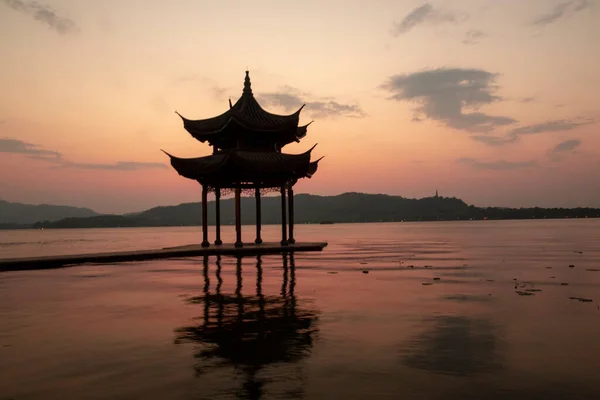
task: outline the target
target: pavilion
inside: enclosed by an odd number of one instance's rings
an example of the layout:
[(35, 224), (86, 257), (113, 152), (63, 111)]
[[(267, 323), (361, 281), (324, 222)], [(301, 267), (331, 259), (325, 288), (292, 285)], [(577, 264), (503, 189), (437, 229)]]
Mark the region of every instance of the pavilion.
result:
[(216, 225), (215, 245), (222, 245), (220, 219), (220, 199), (222, 195), (234, 192), (235, 198), (235, 247), (243, 247), (241, 228), (241, 213), (240, 200), (242, 192), (254, 195), (256, 203), (256, 236), (254, 243), (258, 245), (262, 243), (261, 232), (261, 193), (279, 191), (281, 195), (281, 246), (287, 246), (295, 243), (294, 232), (294, 201), (293, 187), (299, 179), (312, 177), (317, 170), (319, 160), (311, 161), (311, 153), (315, 146), (301, 154), (289, 154), (281, 152), (284, 146), (293, 142), (298, 142), (305, 137), (309, 124), (299, 127), (299, 117), (303, 106), (291, 115), (279, 115), (268, 112), (262, 108), (253, 95), (249, 74), (247, 70), (242, 95), (233, 105), (229, 100), (229, 109), (215, 117), (197, 120), (190, 120), (177, 113), (183, 121), (184, 127), (194, 138), (213, 147), (213, 154), (197, 158), (179, 158), (165, 152), (170, 158), (171, 164), (180, 176), (200, 182), (202, 189), (202, 228), (203, 236), (202, 247), (209, 247), (207, 213), (207, 196), (209, 192), (215, 193)]

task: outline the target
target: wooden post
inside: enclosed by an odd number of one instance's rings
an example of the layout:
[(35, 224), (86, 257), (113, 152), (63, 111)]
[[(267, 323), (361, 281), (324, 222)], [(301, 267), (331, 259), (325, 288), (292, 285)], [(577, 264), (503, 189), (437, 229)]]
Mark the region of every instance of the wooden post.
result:
[(216, 198), (215, 205), (215, 213), (216, 220), (215, 218), (216, 232), (216, 239), (214, 243), (216, 245), (220, 245), (222, 244), (221, 235), (220, 212), (220, 196), (221, 192), (219, 187), (215, 188), (215, 200)]
[(208, 240), (208, 226), (207, 203), (207, 193), (208, 191), (206, 186), (202, 184), (202, 226), (203, 240), (201, 246), (204, 247), (208, 247), (210, 244)]
[(288, 207), (289, 217), (288, 226), (289, 228), (288, 243), (293, 244), (295, 243), (294, 232), (294, 204), (293, 189), (291, 183), (288, 189)]
[(284, 246), (288, 245), (287, 237), (286, 216), (287, 212), (286, 211), (286, 189), (285, 185), (281, 185), (281, 212), (282, 222), (282, 239), (280, 243), (283, 247)]
[(260, 244), (263, 242), (261, 236), (261, 204), (260, 189), (258, 186), (255, 190), (256, 210), (256, 237), (255, 242), (256, 244)]
[(236, 236), (235, 247), (243, 247), (242, 237), (241, 230), (241, 188), (237, 187), (235, 190), (235, 214), (236, 232)]

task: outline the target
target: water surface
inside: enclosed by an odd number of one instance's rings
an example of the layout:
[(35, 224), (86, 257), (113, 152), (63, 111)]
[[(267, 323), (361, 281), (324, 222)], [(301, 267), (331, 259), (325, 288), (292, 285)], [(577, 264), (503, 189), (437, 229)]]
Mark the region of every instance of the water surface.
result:
[[(592, 399), (600, 396), (600, 244), (600, 220), (550, 220), (542, 221), (485, 221), (429, 223), (298, 225), (297, 237), (304, 240), (326, 240), (331, 244), (321, 253), (298, 253), (294, 257), (270, 256), (243, 258), (186, 258), (106, 265), (90, 265), (54, 270), (0, 273), (0, 399), (129, 399), (332, 398), (355, 399), (442, 399), (453, 398)], [(43, 231), (0, 231), (0, 257), (156, 248), (200, 242), (199, 228), (147, 228)], [(277, 240), (278, 226), (265, 227), (265, 239)], [(251, 239), (252, 227), (245, 227), (245, 236)]]

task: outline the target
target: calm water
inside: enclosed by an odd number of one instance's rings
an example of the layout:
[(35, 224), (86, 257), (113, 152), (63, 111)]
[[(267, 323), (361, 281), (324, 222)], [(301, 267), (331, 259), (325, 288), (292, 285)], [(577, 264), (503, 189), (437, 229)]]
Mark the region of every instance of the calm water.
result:
[[(55, 270), (0, 273), (0, 399), (227, 399), (231, 398), (448, 399), (594, 399), (600, 397), (600, 220), (556, 220), (552, 221), (497, 221), (297, 226), (297, 237), (304, 240), (327, 240), (330, 244), (324, 252), (256, 258), (183, 258), (148, 262), (82, 266)], [(146, 228), (48, 231), (0, 231), (0, 258), (34, 255), (166, 247), (200, 242), (199, 228)], [(278, 226), (265, 227), (265, 239), (277, 239)], [(245, 228), (250, 240), (253, 227)]]

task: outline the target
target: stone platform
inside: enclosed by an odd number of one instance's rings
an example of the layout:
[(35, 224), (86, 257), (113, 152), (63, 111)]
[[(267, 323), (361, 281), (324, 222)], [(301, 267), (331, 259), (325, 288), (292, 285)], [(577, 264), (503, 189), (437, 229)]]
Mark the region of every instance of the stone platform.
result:
[(150, 250), (143, 250), (86, 254), (50, 256), (4, 259), (0, 259), (0, 271), (7, 271), (30, 270), (57, 268), (87, 263), (111, 263), (131, 261), (138, 261), (171, 258), (176, 257), (191, 257), (217, 255), (232, 256), (236, 257), (267, 254), (275, 254), (312, 251), (321, 251), (328, 244), (324, 242), (304, 243), (299, 242), (283, 246), (278, 243), (265, 243), (259, 244), (249, 243), (240, 248), (236, 248), (233, 244), (213, 245), (206, 247), (199, 245), (191, 245)]

